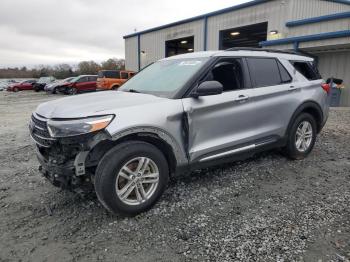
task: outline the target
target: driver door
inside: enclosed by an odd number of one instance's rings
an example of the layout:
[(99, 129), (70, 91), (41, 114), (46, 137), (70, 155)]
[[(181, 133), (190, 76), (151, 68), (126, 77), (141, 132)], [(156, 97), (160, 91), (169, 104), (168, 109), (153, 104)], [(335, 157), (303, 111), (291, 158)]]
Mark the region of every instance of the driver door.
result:
[(218, 61), (209, 71), (202, 81), (215, 80), (224, 85), (223, 93), (218, 95), (204, 96), (196, 98), (189, 97), (183, 99), (184, 110), (187, 114), (189, 134), (188, 137), (188, 149), (191, 162), (204, 160), (234, 149), (250, 143), (255, 139), (254, 124), (254, 119), (256, 112), (253, 104), (250, 99), (252, 94), (249, 88), (250, 82), (247, 69), (243, 60), (236, 58), (223, 58)]

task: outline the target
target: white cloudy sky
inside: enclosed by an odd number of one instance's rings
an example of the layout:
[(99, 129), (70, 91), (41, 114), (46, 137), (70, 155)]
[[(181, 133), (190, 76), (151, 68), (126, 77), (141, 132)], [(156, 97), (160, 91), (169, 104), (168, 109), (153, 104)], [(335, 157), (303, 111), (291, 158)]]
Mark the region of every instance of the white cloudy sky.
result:
[(197, 0), (179, 0), (173, 1), (165, 0), (42, 0), (0, 0), (0, 67), (9, 66), (31, 66), (40, 64), (75, 63), (82, 60), (93, 60), (100, 61), (111, 57), (124, 58), (124, 41), (122, 37), (133, 32), (135, 28), (139, 31), (153, 27), (239, 4), (249, 0), (217, 0), (213, 1)]

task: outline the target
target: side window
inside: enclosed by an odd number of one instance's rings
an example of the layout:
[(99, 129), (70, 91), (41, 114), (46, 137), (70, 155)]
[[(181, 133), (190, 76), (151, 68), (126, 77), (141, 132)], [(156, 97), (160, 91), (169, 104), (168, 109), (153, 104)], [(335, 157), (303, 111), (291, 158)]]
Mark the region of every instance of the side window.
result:
[(229, 59), (223, 59), (213, 66), (213, 68), (208, 73), (202, 81), (216, 81), (220, 82), (223, 86), (223, 92), (238, 90), (244, 88), (243, 74), (242, 63), (241, 59), (227, 58)]
[(128, 79), (128, 73), (126, 72), (121, 72), (121, 79)]
[(90, 76), (88, 81), (97, 81), (97, 77), (95, 76)]
[(309, 80), (314, 80), (321, 79), (321, 77), (317, 70), (318, 69), (315, 69), (312, 63), (305, 61), (290, 61), (296, 70)]
[(88, 80), (88, 78), (86, 77), (82, 77), (76, 82), (81, 82), (79, 83), (83, 82), (87, 82)]
[(254, 87), (260, 87), (269, 86), (280, 85), (282, 82), (280, 74), (280, 71), (276, 60), (272, 58), (247, 58), (247, 61), (249, 69), (253, 84)]
[(292, 78), (289, 73), (282, 64), (279, 61), (277, 62), (281, 77), (281, 83), (290, 83), (292, 80)]

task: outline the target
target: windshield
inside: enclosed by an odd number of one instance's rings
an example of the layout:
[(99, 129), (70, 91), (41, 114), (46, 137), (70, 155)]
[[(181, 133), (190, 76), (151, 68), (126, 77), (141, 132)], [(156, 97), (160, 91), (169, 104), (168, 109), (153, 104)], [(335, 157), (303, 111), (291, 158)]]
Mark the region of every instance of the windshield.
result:
[(45, 83), (50, 82), (51, 78), (49, 77), (41, 77), (38, 81), (38, 83)]
[(190, 79), (194, 74), (200, 70), (209, 58), (204, 58), (178, 59), (163, 60), (155, 63), (147, 67), (134, 76), (123, 85), (119, 90), (129, 92), (137, 92), (151, 94), (163, 97), (170, 98), (174, 96)]
[(72, 80), (76, 77), (71, 77), (67, 78), (60, 81), (64, 83), (69, 82), (67, 83), (72, 82)]

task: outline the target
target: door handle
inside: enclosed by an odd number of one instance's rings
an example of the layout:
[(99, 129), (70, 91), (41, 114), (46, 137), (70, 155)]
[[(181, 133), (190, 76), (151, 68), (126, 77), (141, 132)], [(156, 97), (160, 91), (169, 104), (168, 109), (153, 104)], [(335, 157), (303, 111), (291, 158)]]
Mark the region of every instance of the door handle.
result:
[(293, 85), (292, 84), (289, 88), (289, 91), (293, 91), (299, 89)]
[(239, 102), (243, 102), (248, 100), (249, 98), (249, 96), (244, 95), (240, 95), (233, 101)]

